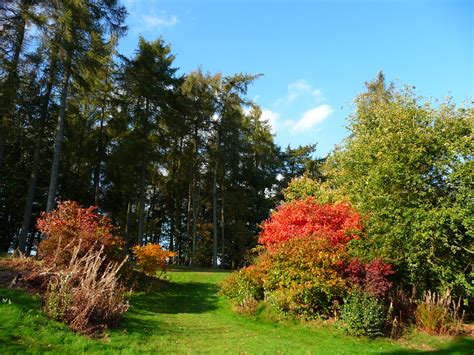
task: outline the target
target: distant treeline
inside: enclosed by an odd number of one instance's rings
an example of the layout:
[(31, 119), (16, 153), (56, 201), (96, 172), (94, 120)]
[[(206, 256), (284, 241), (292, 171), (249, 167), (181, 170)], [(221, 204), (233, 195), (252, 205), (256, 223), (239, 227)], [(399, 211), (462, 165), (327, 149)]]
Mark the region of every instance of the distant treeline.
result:
[(149, 43), (141, 38), (135, 54), (129, 59), (116, 51), (118, 39), (127, 31), (124, 25), (126, 10), (115, 0), (16, 0), (3, 2), (0, 8), (0, 251), (17, 249), (30, 253), (41, 239), (34, 222), (42, 211), (54, 209), (58, 199), (77, 201), (84, 206), (97, 205), (100, 212), (111, 217), (117, 228), (116, 233), (125, 239), (129, 248), (135, 244), (160, 243), (177, 252), (181, 263), (236, 266), (244, 260), (246, 250), (255, 245), (258, 227), (278, 201), (280, 189), (293, 177), (306, 172), (319, 180), (321, 162), (314, 158), (315, 145), (282, 150), (275, 144), (268, 123), (262, 120), (260, 107), (246, 98), (247, 87), (259, 76), (243, 74), (228, 76), (206, 73), (199, 69), (185, 75), (179, 75), (170, 46), (160, 39)]

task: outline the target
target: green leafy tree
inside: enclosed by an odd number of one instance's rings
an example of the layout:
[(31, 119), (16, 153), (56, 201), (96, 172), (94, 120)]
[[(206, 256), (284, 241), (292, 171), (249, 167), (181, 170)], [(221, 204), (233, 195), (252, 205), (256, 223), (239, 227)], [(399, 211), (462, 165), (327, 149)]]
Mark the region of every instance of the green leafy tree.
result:
[(395, 268), (402, 271), (407, 280), (423, 288), (452, 287), (461, 295), (472, 295), (474, 291), (472, 280), (473, 272), (472, 257), (474, 250), (474, 227), (473, 223), (474, 203), (472, 191), (474, 138), (473, 133), (474, 111), (470, 108), (457, 107), (448, 101), (436, 107), (418, 97), (408, 87), (400, 91), (386, 84), (382, 73), (374, 81), (367, 84), (367, 91), (356, 99), (356, 112), (350, 119), (349, 127), (351, 134), (332, 155), (326, 165), (331, 184), (351, 199), (355, 206), (368, 216), (366, 237), (359, 239), (358, 252), (372, 257), (379, 256), (395, 262)]

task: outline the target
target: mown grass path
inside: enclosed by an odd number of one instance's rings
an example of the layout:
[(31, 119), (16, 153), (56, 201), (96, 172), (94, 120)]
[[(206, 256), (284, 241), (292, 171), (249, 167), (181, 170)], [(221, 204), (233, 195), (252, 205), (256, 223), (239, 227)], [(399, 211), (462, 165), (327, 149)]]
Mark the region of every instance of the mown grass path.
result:
[(48, 320), (41, 314), (39, 300), (18, 291), (0, 289), (0, 296), (10, 299), (11, 303), (0, 303), (0, 353), (38, 353), (42, 352), (65, 353), (115, 353), (134, 354), (138, 353), (187, 354), (201, 353), (222, 354), (283, 354), (368, 354), (373, 353), (396, 354), (406, 354), (420, 351), (414, 349), (414, 344), (424, 343), (426, 349), (438, 349), (439, 353), (456, 354), (472, 354), (474, 343), (473, 339), (460, 339), (456, 341), (450, 341), (419, 336), (404, 343), (381, 339), (371, 341), (349, 337), (331, 327), (312, 326), (293, 323), (278, 323), (266, 321), (259, 316), (251, 317), (240, 316), (232, 312), (227, 301), (218, 295), (219, 283), (228, 274), (221, 272), (174, 271), (170, 273), (171, 282), (160, 289), (152, 292), (135, 294), (131, 300), (132, 307), (125, 317), (120, 328), (110, 331), (105, 339), (95, 340), (74, 334), (61, 324)]

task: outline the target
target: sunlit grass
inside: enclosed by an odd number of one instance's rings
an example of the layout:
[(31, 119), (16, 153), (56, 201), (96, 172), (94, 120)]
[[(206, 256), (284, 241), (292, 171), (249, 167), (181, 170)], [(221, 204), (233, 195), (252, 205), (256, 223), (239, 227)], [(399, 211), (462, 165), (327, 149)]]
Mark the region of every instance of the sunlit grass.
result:
[(386, 353), (391, 354), (415, 352), (415, 348), (428, 350), (439, 349), (440, 353), (459, 354), (470, 354), (474, 348), (474, 340), (462, 339), (455, 341), (445, 338), (436, 340), (432, 337), (416, 336), (403, 342), (398, 342), (385, 339), (372, 340), (351, 338), (330, 326), (313, 326), (290, 322), (272, 322), (267, 319), (272, 315), (263, 312), (253, 318), (234, 314), (227, 301), (218, 295), (218, 284), (228, 274), (223, 272), (187, 271), (182, 270), (170, 272), (170, 282), (159, 289), (144, 293), (135, 293), (130, 301), (132, 306), (123, 320), (120, 328), (110, 331), (104, 339), (95, 340), (72, 333), (62, 324), (47, 319), (40, 311), (40, 299), (18, 291), (0, 289), (0, 337), (0, 353), (15, 353), (51, 351), (57, 353), (125, 353), (134, 354), (140, 352), (169, 353), (247, 353), (348, 354)]

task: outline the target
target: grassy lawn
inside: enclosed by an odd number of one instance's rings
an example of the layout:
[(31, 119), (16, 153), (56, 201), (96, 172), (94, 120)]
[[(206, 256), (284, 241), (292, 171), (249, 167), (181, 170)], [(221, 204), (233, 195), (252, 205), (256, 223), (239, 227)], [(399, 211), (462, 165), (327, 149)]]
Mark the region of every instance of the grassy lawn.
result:
[[(267, 321), (265, 315), (250, 317), (241, 316), (232, 312), (226, 300), (217, 295), (219, 282), (228, 274), (221, 272), (174, 271), (170, 273), (171, 283), (154, 292), (135, 294), (131, 300), (131, 308), (123, 320), (121, 328), (110, 331), (105, 339), (95, 340), (71, 333), (65, 326), (47, 319), (40, 311), (40, 300), (19, 291), (0, 289), (0, 353), (48, 352), (63, 353), (152, 353), (245, 353), (338, 354), (365, 354), (369, 353), (402, 354), (438, 350), (434, 353), (459, 354), (473, 354), (474, 340), (464, 338), (453, 340), (417, 335), (400, 342), (381, 339), (373, 341), (348, 337), (331, 327), (304, 325), (290, 322), (278, 323)], [(9, 299), (11, 303), (2, 299)]]

